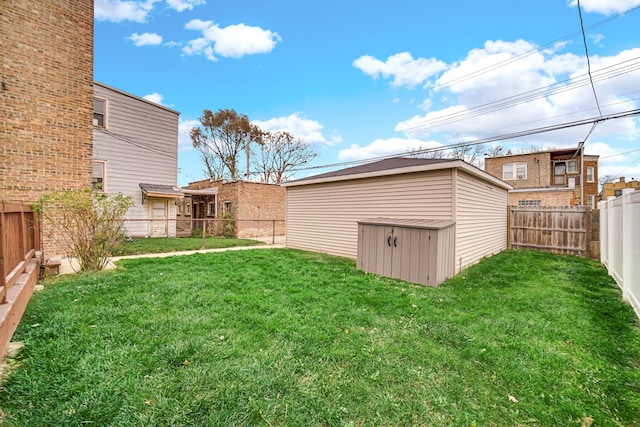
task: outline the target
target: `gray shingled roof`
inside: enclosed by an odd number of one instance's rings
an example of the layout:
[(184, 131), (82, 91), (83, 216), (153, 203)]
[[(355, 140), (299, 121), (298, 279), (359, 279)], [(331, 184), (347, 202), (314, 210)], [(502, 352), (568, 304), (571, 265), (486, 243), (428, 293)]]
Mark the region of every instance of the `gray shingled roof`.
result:
[(157, 184), (143, 183), (138, 184), (144, 193), (161, 194), (168, 196), (166, 197), (171, 197), (184, 196), (184, 194), (181, 190), (174, 186), (168, 185)]
[(426, 165), (438, 163), (452, 162), (456, 159), (433, 159), (413, 158), (396, 157), (348, 168), (307, 177), (289, 182), (298, 182), (308, 180), (312, 180), (337, 177), (375, 172), (386, 170)]

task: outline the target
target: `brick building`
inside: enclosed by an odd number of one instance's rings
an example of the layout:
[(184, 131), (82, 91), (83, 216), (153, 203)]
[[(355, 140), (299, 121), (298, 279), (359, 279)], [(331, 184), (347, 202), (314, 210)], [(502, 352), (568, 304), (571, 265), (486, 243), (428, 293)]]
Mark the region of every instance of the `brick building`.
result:
[(630, 188), (636, 190), (640, 190), (640, 182), (632, 178), (630, 181), (626, 181), (625, 177), (620, 177), (619, 180), (620, 181), (607, 183), (603, 184), (601, 200), (606, 201), (610, 197), (621, 197), (623, 189)]
[(509, 206), (525, 206), (529, 205), (544, 206), (568, 206), (585, 205), (595, 209), (598, 198), (598, 155), (585, 155), (580, 147), (577, 148), (547, 151), (485, 158), (485, 170), (492, 175), (501, 179), (513, 186), (513, 190), (509, 190)]
[[(0, 111), (3, 117), (0, 121), (0, 199), (15, 202), (33, 203), (43, 195), (56, 190), (70, 190), (91, 186), (92, 170), (93, 26), (93, 0), (34, 0), (34, 1), (3, 1), (0, 16), (0, 40), (2, 55), (2, 65), (0, 79)], [(51, 241), (43, 240), (44, 251), (50, 254), (58, 250)]]
[[(178, 208), (178, 217), (183, 220), (194, 219), (198, 220), (219, 218), (225, 213), (231, 214), (235, 220), (236, 230), (236, 237), (241, 238), (271, 236), (274, 232), (275, 225), (275, 235), (284, 235), (285, 201), (285, 189), (277, 184), (260, 183), (239, 180), (231, 182), (206, 180), (192, 182), (182, 189), (186, 196)], [(201, 222), (191, 221), (191, 229), (201, 229)]]

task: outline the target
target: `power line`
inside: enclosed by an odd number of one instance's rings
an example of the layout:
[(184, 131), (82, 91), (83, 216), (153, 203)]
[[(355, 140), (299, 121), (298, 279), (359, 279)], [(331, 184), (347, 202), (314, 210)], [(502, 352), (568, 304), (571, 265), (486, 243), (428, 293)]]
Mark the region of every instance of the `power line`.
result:
[[(470, 141), (447, 145), (439, 147), (417, 150), (411, 153), (413, 155), (444, 151), (478, 145), (528, 136), (560, 130), (617, 119), (632, 117), (640, 114), (640, 109), (634, 109), (613, 114), (554, 125), (489, 137)], [(291, 169), (289, 172), (296, 172), (301, 171), (358, 165), (400, 156), (407, 155), (405, 152), (357, 160)]]
[[(580, 34), (581, 30), (579, 30), (538, 47), (525, 52), (513, 57), (482, 68), (473, 72), (457, 78), (434, 85), (433, 88), (441, 88), (450, 86), (455, 83), (463, 82), (496, 69), (520, 60), (546, 49), (559, 43), (570, 39)], [(610, 22), (623, 16), (624, 15), (618, 14), (589, 26), (587, 30), (593, 29)], [(640, 5), (628, 11), (628, 13), (640, 8)]]
[[(525, 102), (529, 102), (544, 98), (588, 85), (591, 82), (587, 75), (582, 75), (572, 79), (568, 79), (522, 93), (466, 109), (466, 110), (430, 120), (424, 120), (419, 123), (410, 126), (398, 127), (399, 131), (422, 130), (427, 130), (447, 124), (469, 119), (474, 117), (510, 108)], [(596, 82), (606, 80), (635, 71), (640, 70), (640, 57), (636, 57), (598, 70), (593, 73), (594, 76), (592, 81)]]
[(586, 37), (581, 9), (580, 0), (577, 0), (577, 6), (579, 14), (584, 46), (585, 48), (585, 53), (587, 61), (587, 69), (590, 80), (593, 93), (598, 109), (601, 117), (602, 114), (599, 103), (593, 80), (591, 72), (591, 68), (587, 42)]

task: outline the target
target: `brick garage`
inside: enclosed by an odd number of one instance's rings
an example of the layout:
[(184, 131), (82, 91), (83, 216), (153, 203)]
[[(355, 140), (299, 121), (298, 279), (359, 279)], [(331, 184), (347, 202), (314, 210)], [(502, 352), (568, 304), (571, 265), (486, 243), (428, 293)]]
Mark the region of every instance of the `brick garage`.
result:
[[(236, 236), (241, 238), (273, 236), (275, 227), (275, 236), (284, 236), (285, 200), (285, 190), (281, 185), (243, 181), (212, 181), (207, 179), (190, 183), (183, 189), (194, 190), (200, 190), (217, 188), (217, 197), (208, 196), (207, 201), (200, 201), (195, 195), (192, 200), (191, 214), (193, 218), (218, 218), (223, 214), (230, 211), (236, 221)], [(205, 204), (210, 203), (217, 203), (214, 212)]]
[[(0, 18), (0, 35), (3, 59), (0, 92), (0, 107), (3, 117), (1, 125), (0, 199), (33, 204), (43, 195), (56, 190), (71, 190), (91, 185), (92, 137), (93, 57), (93, 0), (39, 0), (35, 1), (4, 1)], [(50, 255), (61, 251), (51, 240), (44, 239), (44, 251)]]

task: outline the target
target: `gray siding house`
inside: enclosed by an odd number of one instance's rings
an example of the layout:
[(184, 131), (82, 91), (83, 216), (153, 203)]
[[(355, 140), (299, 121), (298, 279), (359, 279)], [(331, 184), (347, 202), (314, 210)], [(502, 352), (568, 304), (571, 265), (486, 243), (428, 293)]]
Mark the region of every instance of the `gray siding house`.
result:
[(177, 187), (178, 124), (181, 113), (98, 82), (94, 82), (93, 155), (93, 191), (103, 191), (109, 193), (120, 193), (133, 197), (135, 204), (128, 214), (129, 219), (125, 225), (130, 236), (141, 237), (170, 237), (176, 235), (176, 200), (182, 198), (183, 194)]
[(322, 252), (355, 259), (358, 253), (358, 222), (381, 218), (400, 220), (419, 220), (448, 221), (453, 223), (453, 260), (442, 260), (450, 267), (444, 276), (448, 277), (486, 256), (502, 251), (507, 248), (507, 207), (509, 184), (461, 160), (393, 158), (301, 179), (282, 184), (286, 189), (286, 247)]

